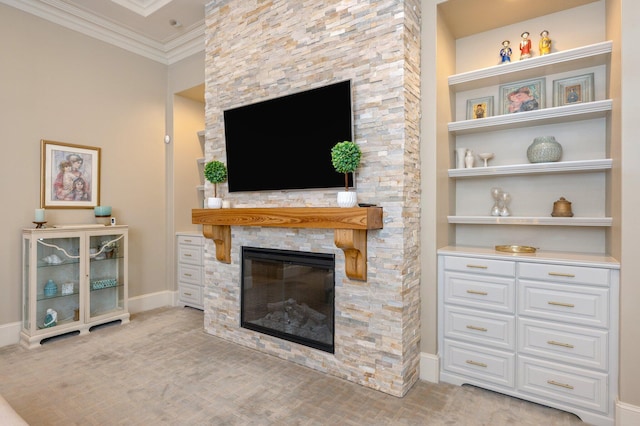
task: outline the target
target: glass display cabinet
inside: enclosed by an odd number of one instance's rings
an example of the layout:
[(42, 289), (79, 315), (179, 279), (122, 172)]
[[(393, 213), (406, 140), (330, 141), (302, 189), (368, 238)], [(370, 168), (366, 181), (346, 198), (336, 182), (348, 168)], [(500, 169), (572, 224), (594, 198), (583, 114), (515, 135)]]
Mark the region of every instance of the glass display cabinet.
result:
[(23, 229), (23, 317), (20, 341), (23, 346), (30, 348), (39, 346), (44, 339), (68, 333), (88, 334), (92, 327), (114, 321), (125, 323), (129, 321), (128, 304), (128, 262), (127, 258), (128, 240), (128, 226), (107, 226), (107, 227)]

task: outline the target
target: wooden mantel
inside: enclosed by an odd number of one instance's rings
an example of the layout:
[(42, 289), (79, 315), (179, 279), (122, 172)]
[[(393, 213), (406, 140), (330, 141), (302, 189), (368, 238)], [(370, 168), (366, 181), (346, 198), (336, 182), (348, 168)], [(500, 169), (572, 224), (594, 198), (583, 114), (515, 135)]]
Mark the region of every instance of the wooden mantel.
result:
[(203, 225), (203, 235), (214, 241), (216, 248), (216, 260), (227, 263), (231, 263), (231, 226), (245, 226), (334, 229), (334, 241), (336, 246), (344, 251), (345, 257), (345, 266), (346, 274), (349, 278), (366, 281), (367, 261), (367, 230), (383, 228), (382, 216), (383, 212), (381, 207), (326, 208), (292, 207), (294, 208), (241, 208), (219, 209), (192, 209), (192, 223)]

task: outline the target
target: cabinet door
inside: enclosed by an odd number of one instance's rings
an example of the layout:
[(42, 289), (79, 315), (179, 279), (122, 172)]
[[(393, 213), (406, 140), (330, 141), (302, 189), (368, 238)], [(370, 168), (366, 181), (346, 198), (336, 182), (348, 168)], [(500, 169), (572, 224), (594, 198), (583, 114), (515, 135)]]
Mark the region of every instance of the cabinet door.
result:
[[(23, 327), (33, 333), (39, 330), (48, 330), (54, 327), (63, 327), (81, 320), (81, 300), (80, 296), (81, 268), (80, 255), (82, 248), (82, 240), (78, 235), (72, 236), (63, 236), (52, 236), (45, 238), (34, 238), (31, 242), (36, 245), (25, 255), (25, 262), (32, 261), (25, 268), (34, 271), (34, 275), (24, 282), (24, 290), (25, 298), (24, 307), (25, 311)], [(29, 280), (33, 280), (34, 285), (29, 286)], [(29, 260), (29, 252), (33, 256)]]
[(120, 233), (90, 235), (88, 239), (88, 283), (87, 281), (88, 291), (89, 308), (87, 313), (89, 322), (106, 315), (111, 315), (117, 312), (125, 311), (127, 294), (126, 285), (126, 255), (127, 243), (126, 234)]

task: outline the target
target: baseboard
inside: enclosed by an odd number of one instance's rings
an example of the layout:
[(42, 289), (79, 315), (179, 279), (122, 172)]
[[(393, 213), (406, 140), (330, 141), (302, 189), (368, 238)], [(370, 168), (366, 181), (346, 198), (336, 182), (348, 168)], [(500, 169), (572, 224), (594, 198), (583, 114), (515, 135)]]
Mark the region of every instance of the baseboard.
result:
[(11, 323), (0, 325), (0, 347), (2, 347), (19, 343), (19, 338), (21, 327), (21, 322), (14, 322), (16, 323)]
[(422, 380), (434, 383), (439, 383), (439, 357), (436, 355), (425, 353), (420, 353), (420, 371), (419, 378)]
[(640, 407), (618, 401), (616, 401), (616, 426), (634, 426), (640, 424)]

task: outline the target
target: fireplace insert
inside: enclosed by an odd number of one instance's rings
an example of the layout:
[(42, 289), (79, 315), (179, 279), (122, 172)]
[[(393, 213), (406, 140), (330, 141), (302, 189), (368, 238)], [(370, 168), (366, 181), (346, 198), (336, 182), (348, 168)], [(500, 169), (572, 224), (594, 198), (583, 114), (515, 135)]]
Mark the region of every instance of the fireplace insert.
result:
[(334, 280), (335, 256), (331, 254), (249, 247), (244, 246), (242, 250), (241, 327), (245, 328), (328, 352), (334, 353)]

